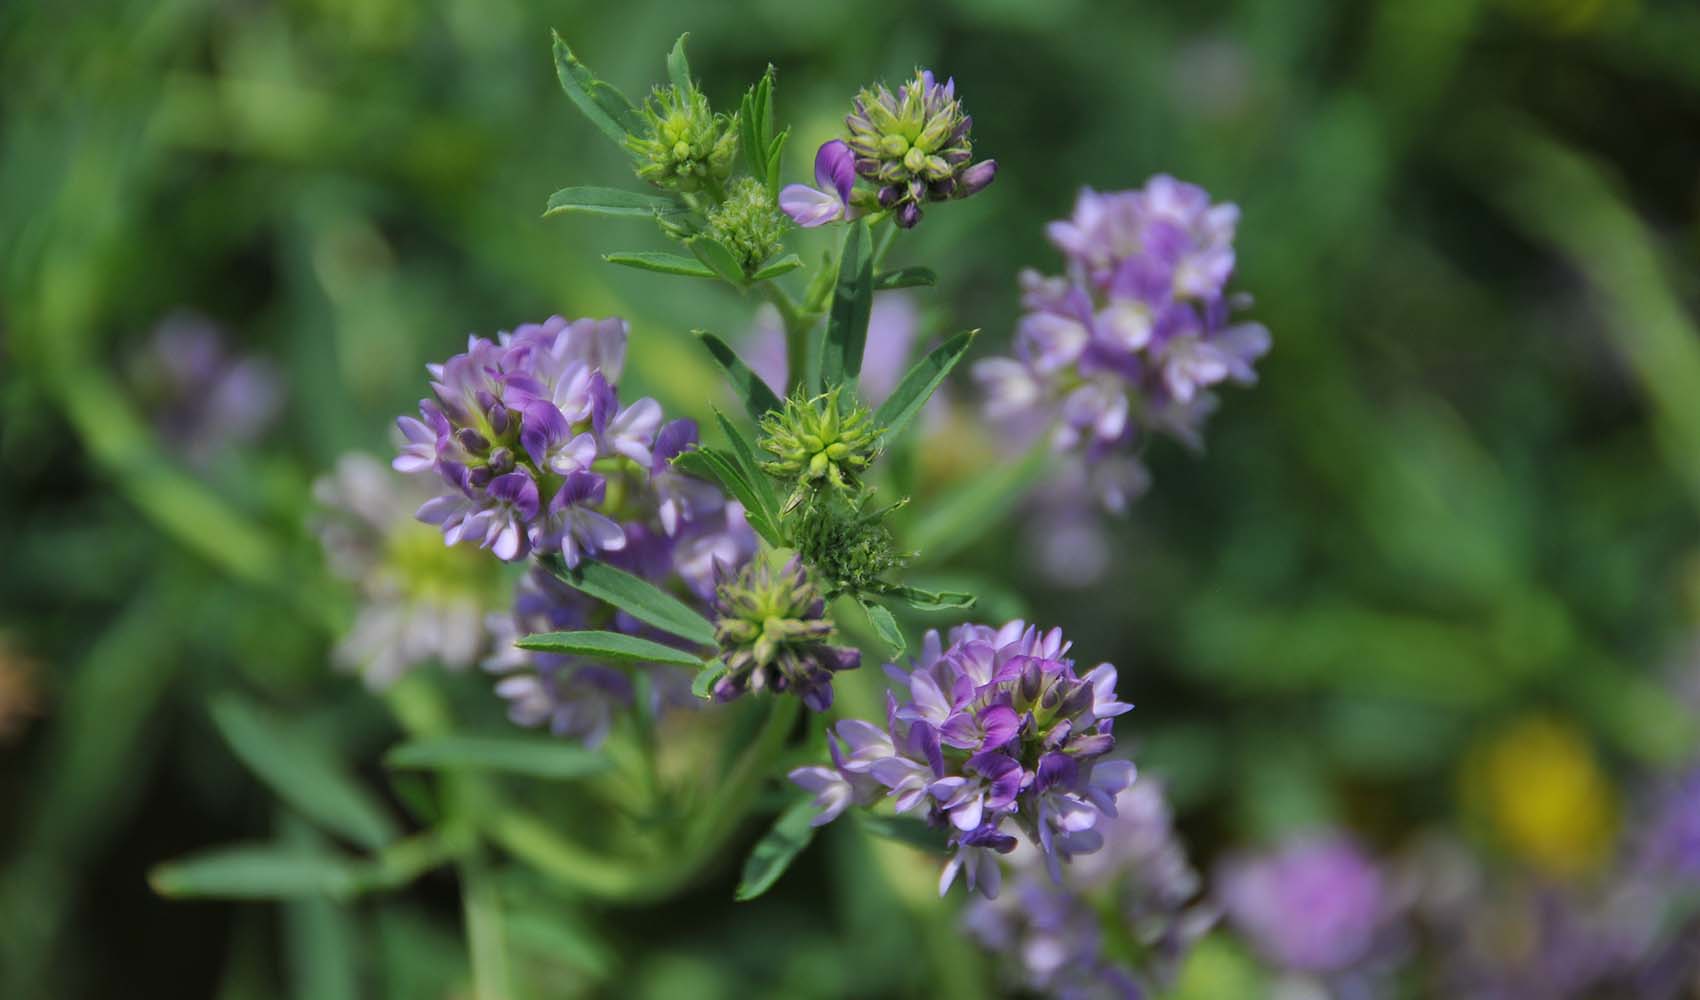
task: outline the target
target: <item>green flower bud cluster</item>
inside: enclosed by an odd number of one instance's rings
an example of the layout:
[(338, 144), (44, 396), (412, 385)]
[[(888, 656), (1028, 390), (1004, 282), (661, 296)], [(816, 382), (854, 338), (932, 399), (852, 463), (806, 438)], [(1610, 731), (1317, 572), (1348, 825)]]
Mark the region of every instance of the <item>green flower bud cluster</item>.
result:
[(710, 213), (708, 221), (708, 234), (733, 252), (746, 273), (752, 273), (780, 250), (788, 221), (778, 208), (766, 185), (752, 177), (743, 177), (734, 182), (725, 200)]
[(795, 492), (785, 506), (786, 513), (795, 508), (807, 493), (828, 486), (843, 491), (854, 489), (861, 474), (879, 454), (879, 434), (869, 410), (858, 402), (850, 402), (846, 413), (840, 386), (812, 399), (796, 396), (787, 401), (782, 411), (768, 413), (761, 419), (761, 448), (776, 456), (761, 468), (777, 478), (796, 482)]
[(707, 97), (695, 88), (657, 87), (645, 102), (641, 113), (648, 126), (647, 135), (628, 135), (625, 146), (639, 158), (638, 176), (654, 185), (687, 194), (705, 190), (716, 196), (731, 173), (739, 147), (739, 116), (712, 113)]
[(792, 525), (793, 543), (803, 560), (829, 584), (829, 593), (857, 595), (881, 591), (886, 575), (902, 568), (909, 555), (900, 551), (890, 529), (883, 523), (887, 514), (901, 504), (873, 509), (862, 509), (866, 496), (855, 498), (832, 494), (818, 495), (802, 508)]

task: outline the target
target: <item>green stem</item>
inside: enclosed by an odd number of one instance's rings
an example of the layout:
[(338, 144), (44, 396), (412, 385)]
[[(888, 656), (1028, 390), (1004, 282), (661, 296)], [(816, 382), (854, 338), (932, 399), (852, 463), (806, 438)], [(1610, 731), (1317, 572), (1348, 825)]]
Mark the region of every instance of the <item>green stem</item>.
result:
[(469, 946), (475, 1000), (511, 1000), (513, 995), (505, 938), (504, 922), (498, 890), (481, 861), (474, 858), (463, 863), (460, 868), (463, 890), (463, 910)]
[(873, 267), (876, 272), (880, 269), (887, 253), (894, 242), (899, 229), (888, 217), (884, 219), (875, 220), (874, 225), (878, 226), (883, 225), (876, 242), (872, 257)]
[(801, 387), (804, 377), (807, 348), (807, 335), (813, 324), (813, 316), (805, 312), (777, 282), (763, 282), (763, 290), (780, 315), (784, 331), (787, 363), (786, 383), (782, 390), (782, 395), (789, 395)]

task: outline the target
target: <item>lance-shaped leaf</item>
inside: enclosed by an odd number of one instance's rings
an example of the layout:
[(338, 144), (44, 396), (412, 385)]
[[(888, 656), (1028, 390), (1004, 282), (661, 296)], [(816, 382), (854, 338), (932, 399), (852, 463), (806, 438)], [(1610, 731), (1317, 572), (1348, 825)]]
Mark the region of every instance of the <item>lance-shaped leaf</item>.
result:
[(554, 55), (558, 76), (563, 90), (579, 109), (598, 129), (623, 148), (628, 135), (642, 133), (645, 126), (634, 106), (616, 87), (599, 79), (577, 59), (560, 35), (555, 32), (553, 41)]
[(802, 266), (802, 260), (797, 254), (792, 253), (765, 263), (750, 276), (750, 281), (763, 281), (785, 274)]
[(364, 883), (375, 879), (377, 868), (373, 864), (364, 866), (332, 853), (283, 844), (238, 844), (209, 849), (153, 868), (147, 878), (155, 893), (170, 898), (275, 899), (323, 896), (341, 898), (356, 894)]
[(901, 630), (890, 611), (881, 605), (872, 602), (864, 601), (862, 606), (872, 626), (881, 639), (892, 651), (891, 656), (900, 656), (906, 649), (906, 641)]
[(758, 421), (766, 412), (782, 410), (784, 404), (773, 391), (737, 354), (735, 350), (714, 334), (700, 330), (692, 331), (726, 374), (739, 398), (752, 418)]
[(575, 568), (567, 568), (559, 556), (545, 559), (545, 564), (555, 576), (572, 587), (615, 606), (640, 620), (678, 637), (704, 647), (716, 646), (712, 624), (689, 606), (644, 580), (602, 562), (587, 560)]
[(729, 441), (733, 455), (741, 472), (750, 482), (764, 514), (777, 523), (778, 509), (771, 479), (761, 468), (753, 445), (738, 427), (729, 420), (718, 408), (713, 408), (716, 420)]
[(735, 896), (737, 901), (749, 901), (765, 893), (778, 879), (813, 838), (815, 829), (810, 823), (818, 812), (810, 799), (798, 799), (782, 813), (773, 826), (754, 847), (745, 862)]
[(783, 151), (789, 137), (790, 129), (788, 128), (773, 138), (769, 146), (767, 154), (767, 179), (768, 195), (771, 200), (777, 197), (781, 175), (781, 167)]
[(667, 57), (666, 62), (670, 80), (674, 87), (683, 92), (695, 89), (686, 55), (685, 44), (689, 36), (688, 32), (680, 35)]
[(225, 695), (214, 700), (211, 711), (214, 723), (237, 757), (285, 802), (328, 831), (368, 848), (378, 848), (394, 839), (396, 832), (392, 821), (377, 800), (360, 786), (320, 742), (310, 739), (293, 727), (273, 718), (237, 695)]
[(716, 239), (708, 236), (698, 236), (687, 241), (687, 245), (700, 261), (722, 280), (739, 287), (745, 286), (748, 282), (748, 277), (734, 252)]
[(887, 440), (893, 439), (922, 408), (971, 346), (979, 330), (970, 330), (956, 335), (918, 361), (902, 378), (889, 397), (883, 402), (874, 415), (874, 422)]
[(887, 290), (911, 287), (935, 286), (938, 278), (932, 269), (918, 266), (877, 273), (874, 279), (874, 289), (879, 290)]
[(861, 366), (872, 302), (872, 257), (868, 226), (863, 219), (848, 226), (841, 256), (821, 354), (821, 384), (825, 390), (849, 381), (854, 384)]
[(644, 218), (665, 217), (684, 214), (688, 210), (669, 198), (651, 194), (604, 187), (580, 186), (560, 189), (550, 196), (544, 213), (545, 217), (571, 212), (620, 217)]
[(925, 590), (917, 587), (898, 585), (890, 585), (881, 590), (881, 594), (901, 600), (918, 610), (929, 611), (954, 610), (972, 608), (976, 602), (975, 596), (971, 593), (948, 591), (942, 592)]
[(714, 270), (697, 260), (663, 252), (636, 251), (632, 252), (618, 252), (605, 255), (603, 259), (610, 263), (661, 273), (711, 279), (719, 277)]
[(765, 184), (769, 181), (768, 169), (769, 155), (772, 139), (772, 93), (775, 69), (770, 63), (759, 81), (745, 93), (740, 110), (741, 143), (747, 167), (752, 175)]
[(672, 463), (690, 474), (718, 483), (744, 507), (749, 525), (770, 544), (777, 546), (784, 544), (777, 519), (769, 511), (756, 487), (743, 474), (734, 458), (715, 449), (698, 447), (676, 457)]
[(500, 736), (447, 735), (408, 741), (393, 748), (385, 755), (384, 763), (391, 768), (431, 770), (461, 768), (508, 773), (546, 779), (570, 779), (601, 772), (609, 766), (609, 760), (600, 753), (564, 741), (516, 734)]
[(657, 642), (621, 633), (595, 630), (574, 630), (531, 634), (520, 638), (514, 644), (520, 648), (533, 651), (573, 655), (607, 661), (663, 664), (696, 668), (702, 665), (702, 657)]

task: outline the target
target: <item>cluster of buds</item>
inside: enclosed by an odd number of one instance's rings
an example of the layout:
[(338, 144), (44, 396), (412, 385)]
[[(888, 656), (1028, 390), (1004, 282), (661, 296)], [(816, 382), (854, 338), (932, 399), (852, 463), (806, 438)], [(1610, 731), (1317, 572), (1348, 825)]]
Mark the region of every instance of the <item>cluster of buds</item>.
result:
[(753, 177), (743, 177), (733, 182), (728, 191), (725, 200), (711, 211), (708, 217), (707, 234), (730, 250), (745, 273), (750, 275), (780, 250), (788, 222), (776, 207), (766, 185)]
[(796, 482), (795, 490), (784, 508), (790, 512), (811, 492), (828, 486), (839, 491), (853, 491), (861, 474), (878, 455), (880, 432), (874, 425), (871, 412), (857, 401), (844, 402), (840, 386), (812, 399), (799, 395), (788, 400), (781, 411), (771, 411), (762, 418), (760, 447), (775, 457), (762, 465), (763, 470), (782, 480)]
[(930, 70), (918, 70), (912, 80), (894, 92), (882, 84), (860, 92), (846, 121), (856, 174), (876, 185), (876, 201), (882, 209), (893, 211), (900, 227), (911, 228), (920, 221), (923, 203), (969, 196), (986, 187), (995, 178), (997, 166), (993, 159), (972, 164), (971, 117), (964, 113), (952, 78), (940, 85)]
[[(987, 359), (975, 365), (975, 377), (987, 389), (987, 415), (996, 420), (1052, 424), (1056, 449), (1081, 453), (1090, 464), (1124, 456), (1142, 435), (1161, 431), (1197, 447), (1204, 419), (1216, 404), (1208, 389), (1224, 380), (1247, 384), (1256, 381), (1252, 363), (1269, 349), (1269, 333), (1260, 323), (1230, 323), (1231, 312), (1247, 303), (1225, 291), (1234, 267), (1233, 240), (1239, 211), (1233, 204), (1213, 204), (1204, 189), (1159, 175), (1142, 189), (1108, 194), (1082, 191), (1072, 218), (1051, 224), (1047, 233), (1069, 262), (1065, 275), (1047, 277), (1030, 270), (1020, 276), (1025, 313), (1017, 329), (1016, 357)], [(1105, 505), (1116, 509), (1126, 501), (1126, 483), (1144, 481), (1139, 470), (1105, 480)]]
[(795, 557), (778, 569), (765, 560), (750, 561), (738, 572), (721, 570), (714, 603), (716, 637), (726, 672), (713, 684), (712, 695), (721, 702), (733, 700), (747, 692), (796, 692), (813, 711), (824, 711), (833, 704), (832, 674), (860, 666), (860, 653), (856, 649), (831, 644), (836, 633), (821, 592)]
[(1104, 844), (1099, 819), (1116, 815), (1115, 797), (1134, 780), (1132, 763), (1105, 757), (1113, 749), (1112, 720), (1132, 707), (1115, 699), (1115, 668), (1106, 663), (1079, 677), (1059, 629), (1042, 632), (1018, 620), (997, 628), (970, 624), (954, 629), (945, 648), (936, 630), (928, 633), (911, 671), (892, 670), (908, 699), (888, 693), (885, 725), (854, 719), (839, 721), (830, 734), (831, 767), (804, 767), (791, 772), (792, 781), (816, 794), (819, 824), (835, 819), (847, 806), (889, 798), (900, 813), (918, 813), (948, 832), (954, 855), (941, 874), (941, 895), (962, 872), (971, 889), (995, 897), (1002, 879), (998, 857), (1016, 849), (1018, 831), (1039, 851), (1054, 881), (1061, 878), (1060, 863), (1097, 850)]
[(693, 86), (682, 88), (670, 86), (656, 88), (644, 103), (641, 114), (647, 126), (647, 134), (627, 136), (626, 147), (638, 158), (637, 176), (661, 188), (687, 194), (706, 191), (718, 197), (733, 168), (739, 145), (738, 115), (714, 114), (705, 95)]

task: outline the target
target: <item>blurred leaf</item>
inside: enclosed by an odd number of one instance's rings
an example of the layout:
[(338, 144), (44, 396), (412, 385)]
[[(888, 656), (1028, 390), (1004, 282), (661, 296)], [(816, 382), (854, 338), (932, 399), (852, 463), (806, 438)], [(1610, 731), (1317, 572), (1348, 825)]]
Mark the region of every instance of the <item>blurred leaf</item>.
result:
[(769, 262), (756, 270), (750, 277), (750, 281), (759, 281), (768, 280), (782, 275), (801, 267), (803, 262), (797, 254), (791, 253)]
[(920, 551), (919, 559), (929, 563), (941, 561), (984, 536), (999, 526), (1006, 515), (1049, 473), (1050, 454), (1039, 446), (1019, 460), (966, 479), (952, 490), (927, 500), (925, 513), (917, 518), (905, 537), (906, 547)]
[(630, 101), (612, 85), (599, 79), (577, 59), (560, 35), (555, 33), (553, 39), (554, 58), (560, 83), (567, 96), (595, 126), (624, 150), (627, 134), (642, 134), (645, 130), (644, 122)]
[(665, 664), (695, 668), (702, 666), (702, 660), (699, 656), (643, 638), (614, 632), (590, 630), (574, 630), (532, 634), (520, 638), (514, 642), (519, 648), (541, 652), (567, 654), (602, 660)]
[(237, 757), (287, 803), (329, 831), (371, 849), (389, 843), (396, 835), (394, 825), (377, 800), (358, 784), (324, 748), (294, 727), (277, 720), (233, 693), (215, 698), (211, 707), (214, 722)]
[(741, 288), (748, 284), (749, 279), (734, 252), (719, 241), (709, 236), (703, 235), (690, 239), (686, 244), (696, 257), (717, 276), (728, 283)]
[(356, 893), (362, 884), (358, 866), (339, 856), (281, 844), (251, 844), (215, 848), (155, 867), (147, 878), (156, 893), (171, 898), (274, 899), (317, 896), (346, 897)]
[[(363, 951), (364, 928), (350, 908), (337, 900), (315, 895), (292, 900), (283, 909), (291, 983), (294, 995), (302, 1000), (355, 1000), (359, 995), (359, 958)], [(287, 846), (310, 853), (322, 853), (328, 850), (321, 835), (300, 819), (285, 812), (279, 817), (281, 840)]]
[(666, 252), (633, 251), (605, 254), (603, 259), (610, 263), (660, 273), (703, 278), (717, 278), (716, 272), (701, 262)]
[(678, 637), (705, 647), (716, 645), (713, 625), (690, 607), (646, 581), (604, 563), (589, 560), (569, 569), (559, 557), (549, 557), (544, 563), (555, 576), (576, 589), (611, 604), (638, 619)]
[(874, 423), (886, 440), (894, 439), (923, 407), (972, 345), (979, 331), (971, 330), (956, 335), (929, 353), (908, 370), (874, 415)]
[(529, 736), (479, 736), (445, 735), (407, 741), (391, 749), (384, 757), (385, 766), (401, 769), (435, 769), (464, 768), (519, 774), (546, 779), (570, 779), (601, 772), (609, 766), (609, 760), (601, 753), (555, 739)]
[(976, 604), (975, 594), (949, 591), (937, 592), (904, 585), (891, 585), (882, 590), (881, 594), (901, 600), (917, 610), (926, 611), (959, 610), (971, 608)]
[(723, 661), (717, 659), (703, 666), (693, 679), (691, 687), (692, 693), (697, 697), (706, 700), (712, 698), (712, 687), (727, 671), (727, 667)]
[(828, 318), (821, 356), (821, 387), (828, 390), (846, 381), (854, 384), (861, 367), (870, 315), (872, 295), (872, 258), (869, 228), (865, 219), (848, 225), (838, 268), (836, 284)]
[(578, 186), (559, 189), (549, 197), (544, 217), (571, 212), (620, 217), (643, 218), (684, 214), (687, 210), (669, 198), (650, 194), (603, 187)]
[(929, 853), (942, 855), (947, 852), (947, 832), (933, 827), (923, 820), (912, 816), (890, 816), (861, 812), (857, 812), (858, 826), (867, 833), (883, 839), (895, 841)]
[(681, 34), (667, 56), (666, 62), (670, 80), (674, 87), (682, 93), (694, 90), (695, 88), (686, 54), (685, 45), (689, 36), (689, 32)]
[(903, 633), (889, 610), (883, 606), (872, 602), (862, 602), (862, 606), (876, 633), (884, 644), (890, 648), (892, 657), (900, 656), (907, 648)]
[(597, 980), (610, 979), (618, 965), (618, 957), (612, 948), (597, 936), (593, 927), (569, 907), (527, 908), (509, 906), (506, 923), (510, 944), (515, 948), (554, 962), (563, 962)]
[(773, 391), (737, 354), (732, 348), (716, 335), (697, 329), (694, 333), (728, 377), (734, 390), (752, 418), (758, 420), (768, 412), (783, 409), (783, 403)]
[(814, 837), (815, 829), (810, 823), (818, 813), (811, 800), (804, 798), (796, 801), (781, 814), (771, 829), (755, 846), (745, 863), (734, 897), (739, 901), (749, 901), (761, 896), (772, 886)]
[(877, 273), (874, 278), (873, 287), (877, 291), (914, 287), (931, 287), (937, 284), (937, 275), (931, 268), (915, 266)]

